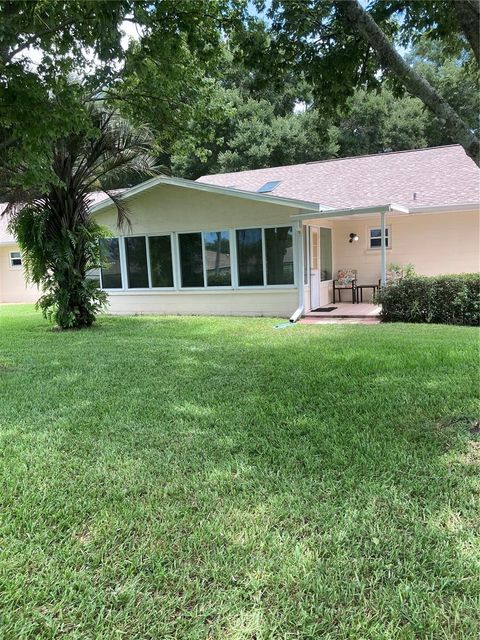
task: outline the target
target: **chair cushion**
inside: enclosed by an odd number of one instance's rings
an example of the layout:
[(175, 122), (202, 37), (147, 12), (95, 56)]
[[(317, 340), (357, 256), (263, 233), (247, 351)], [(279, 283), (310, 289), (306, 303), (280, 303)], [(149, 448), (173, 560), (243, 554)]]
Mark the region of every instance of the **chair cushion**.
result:
[(404, 274), (403, 273), (403, 269), (399, 269), (401, 270), (388, 270), (386, 274), (386, 279), (388, 283), (395, 283), (402, 279)]
[(356, 278), (356, 270), (339, 270), (337, 276), (337, 280), (335, 286), (339, 288), (343, 287), (346, 288), (351, 288), (353, 282)]

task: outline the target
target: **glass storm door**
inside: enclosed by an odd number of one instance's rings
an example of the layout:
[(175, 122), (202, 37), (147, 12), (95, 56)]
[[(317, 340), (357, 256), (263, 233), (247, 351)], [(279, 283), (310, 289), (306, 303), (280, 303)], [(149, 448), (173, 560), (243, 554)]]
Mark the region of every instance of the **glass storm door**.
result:
[(312, 310), (318, 308), (320, 305), (320, 232), (318, 227), (310, 226), (310, 305)]

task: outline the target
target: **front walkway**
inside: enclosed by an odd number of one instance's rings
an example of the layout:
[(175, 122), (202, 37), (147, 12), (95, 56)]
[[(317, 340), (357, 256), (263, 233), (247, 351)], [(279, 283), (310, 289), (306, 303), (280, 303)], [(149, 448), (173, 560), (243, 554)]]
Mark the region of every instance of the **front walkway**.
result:
[(342, 302), (340, 303), (331, 303), (325, 306), (328, 308), (334, 307), (333, 311), (317, 312), (310, 311), (306, 315), (306, 317), (317, 318), (378, 318), (381, 311), (381, 306), (370, 303), (363, 303), (355, 304)]
[(319, 324), (323, 323), (342, 324), (377, 324), (381, 321), (380, 318), (381, 307), (370, 303), (362, 303), (358, 304), (346, 303), (330, 303), (327, 307), (336, 307), (332, 311), (318, 312), (308, 312), (299, 322), (305, 324)]

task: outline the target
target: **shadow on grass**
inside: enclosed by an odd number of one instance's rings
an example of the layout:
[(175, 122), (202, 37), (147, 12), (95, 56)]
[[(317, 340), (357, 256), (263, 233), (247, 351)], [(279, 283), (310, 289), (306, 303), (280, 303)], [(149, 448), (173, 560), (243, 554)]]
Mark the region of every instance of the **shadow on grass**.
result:
[(9, 561), (6, 583), (9, 595), (5, 627), (10, 632), (29, 628), (39, 636), (57, 633), (154, 638), (387, 637), (474, 637), (478, 620), (475, 606), (478, 590), (475, 542), (479, 517), (474, 498), (478, 480), (478, 461), (468, 448), (466, 431), (438, 427), (439, 418), (472, 413), (476, 402), (471, 393), (477, 375), (472, 330), (443, 327), (357, 326), (299, 327), (290, 332), (273, 332), (273, 321), (258, 319), (102, 319), (103, 330), (62, 336), (22, 334), (7, 345), (7, 357), (19, 368), (2, 391), (5, 523), (3, 530)]

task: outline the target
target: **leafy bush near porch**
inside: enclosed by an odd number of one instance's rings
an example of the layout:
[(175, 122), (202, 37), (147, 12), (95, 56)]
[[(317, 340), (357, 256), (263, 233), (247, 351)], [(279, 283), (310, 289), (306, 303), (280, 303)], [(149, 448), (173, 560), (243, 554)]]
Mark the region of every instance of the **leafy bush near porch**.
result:
[(382, 320), (387, 321), (393, 321), (467, 325), (476, 326), (480, 325), (480, 274), (460, 274), (429, 277), (425, 276), (415, 276), (404, 278), (394, 283), (389, 284), (377, 297), (382, 306)]

